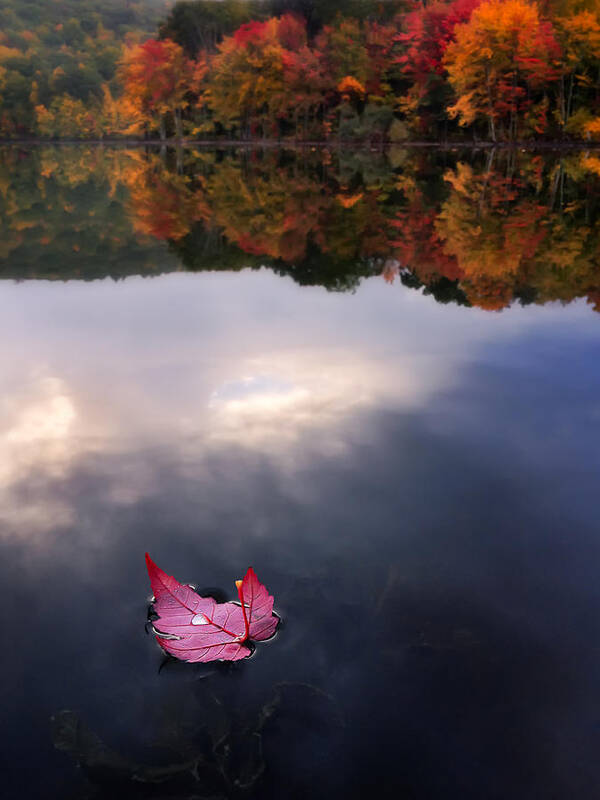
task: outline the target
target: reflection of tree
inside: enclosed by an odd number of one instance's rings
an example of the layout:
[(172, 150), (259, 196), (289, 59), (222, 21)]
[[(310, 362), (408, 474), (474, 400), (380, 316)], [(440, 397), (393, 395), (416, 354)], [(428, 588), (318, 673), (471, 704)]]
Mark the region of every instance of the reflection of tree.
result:
[(554, 300), (569, 302), (579, 297), (597, 295), (600, 284), (600, 238), (597, 220), (600, 207), (598, 200), (600, 187), (599, 177), (590, 166), (586, 157), (576, 156), (554, 166), (548, 178), (550, 187), (549, 198), (550, 205), (547, 220), (548, 234), (531, 265), (527, 277), (529, 282), (537, 291), (538, 301), (542, 303)]
[(153, 163), (133, 180), (128, 180), (133, 224), (135, 230), (143, 234), (152, 236), (158, 239), (177, 241), (186, 235), (193, 224), (207, 213), (203, 203), (202, 193), (192, 191), (189, 186), (189, 180), (186, 176), (161, 168), (161, 162)]
[(137, 152), (84, 146), (60, 149), (51, 147), (31, 150), (5, 149), (0, 154), (0, 276), (21, 279), (29, 277), (58, 278), (89, 278), (154, 272), (159, 261), (163, 269), (168, 265), (158, 254), (162, 248), (134, 230), (124, 210), (128, 195), (127, 186), (135, 184), (146, 168), (146, 163)]
[(451, 190), (437, 218), (436, 231), (444, 243), (445, 252), (455, 257), (462, 275), (461, 284), (471, 302), (484, 308), (495, 309), (504, 307), (528, 285), (533, 291), (537, 301), (559, 300), (568, 301), (585, 294), (598, 284), (597, 243), (589, 223), (591, 182), (588, 174), (579, 188), (567, 175), (564, 165), (556, 165), (546, 171), (539, 157), (523, 156), (521, 165), (515, 164), (512, 155), (494, 168), (490, 162), (484, 170), (477, 172), (469, 164), (461, 163), (445, 174)]
[(336, 197), (336, 202), (331, 205), (323, 216), (316, 240), (323, 251), (335, 254), (337, 258), (348, 259), (385, 257), (388, 251), (388, 221), (379, 197), (379, 192), (375, 190), (352, 194), (341, 194)]
[[(378, 271), (374, 263), (386, 249), (387, 226), (378, 188), (368, 191), (356, 191), (328, 172), (323, 176), (321, 161), (303, 162), (299, 159), (283, 160), (277, 154), (260, 159), (240, 160), (228, 159), (215, 163), (201, 181), (205, 206), (209, 211), (200, 226), (196, 226), (176, 248), (183, 256), (188, 267), (205, 268), (207, 248), (199, 243), (201, 239), (214, 245), (208, 249), (214, 254), (216, 245), (226, 252), (227, 263), (231, 264), (231, 244), (247, 255), (245, 259), (238, 256), (237, 266), (269, 265), (281, 274), (288, 274), (301, 284), (326, 286), (331, 289), (340, 290), (354, 287), (360, 277)], [(190, 247), (190, 239), (196, 244)]]
[(451, 194), (444, 204), (436, 222), (436, 229), (444, 244), (444, 251), (455, 258), (469, 299), (484, 308), (495, 309), (508, 304), (512, 297), (512, 288), (520, 271), (534, 254), (547, 232), (541, 222), (547, 210), (528, 197), (521, 197), (521, 181), (517, 178), (506, 177), (494, 171), (476, 174), (470, 165), (459, 163), (456, 170), (450, 170), (445, 177), (451, 187)]
[(597, 298), (600, 287), (598, 217), (600, 206), (600, 162), (595, 157), (577, 154), (561, 159), (511, 151), (458, 160), (449, 154), (398, 151), (385, 156), (363, 152), (289, 152), (277, 150), (235, 153), (178, 150), (163, 153), (90, 148), (50, 149), (29, 152), (5, 151), (0, 162), (0, 256), (4, 276), (85, 277), (152, 272), (155, 249), (164, 241), (183, 268), (194, 270), (235, 270), (265, 266), (304, 285), (320, 285), (336, 291), (354, 289), (362, 277), (380, 274), (389, 282), (422, 289), (441, 302), (466, 302), (489, 310), (503, 308), (516, 299), (522, 302), (570, 301), (579, 297)]
[(400, 265), (412, 270), (418, 271), (419, 279), (428, 284), (440, 278), (456, 281), (463, 274), (459, 267), (455, 256), (446, 252), (442, 241), (435, 228), (437, 208), (429, 204), (422, 191), (415, 181), (407, 177), (400, 184), (407, 202), (396, 214), (392, 223), (394, 230), (393, 246)]
[(290, 169), (268, 160), (260, 165), (247, 165), (227, 160), (206, 180), (206, 189), (212, 211), (212, 223), (221, 229), (228, 240), (235, 243), (245, 252), (256, 255), (264, 255), (287, 262), (302, 260), (306, 251), (308, 238), (311, 232), (318, 227), (318, 220), (325, 200), (314, 180), (299, 170)]

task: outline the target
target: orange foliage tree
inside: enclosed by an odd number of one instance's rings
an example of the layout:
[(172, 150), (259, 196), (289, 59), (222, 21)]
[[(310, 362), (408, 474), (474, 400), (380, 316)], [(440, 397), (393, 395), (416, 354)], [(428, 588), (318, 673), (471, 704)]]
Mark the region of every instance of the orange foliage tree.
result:
[(540, 134), (546, 129), (548, 105), (547, 88), (559, 78), (558, 62), (560, 50), (551, 25), (542, 19), (537, 6), (524, 0), (488, 0), (475, 9), (469, 21), (455, 29), (456, 41), (450, 44), (446, 52), (445, 63), (451, 85), (457, 96), (456, 102), (447, 109), (451, 117), (457, 117), (461, 125), (468, 125), (480, 118), (487, 118), (491, 138), (495, 141), (500, 135), (515, 140), (521, 131), (525, 113), (529, 113), (526, 121)]
[(140, 45), (134, 46), (126, 50), (121, 63), (120, 76), (124, 89), (124, 98), (146, 129), (158, 128), (161, 139), (166, 139), (167, 123), (171, 119), (177, 138), (183, 135), (182, 123), (183, 110), (190, 104), (190, 98), (198, 89), (198, 85), (205, 73), (206, 67), (203, 61), (195, 62), (188, 58), (181, 47), (173, 41), (150, 39)]

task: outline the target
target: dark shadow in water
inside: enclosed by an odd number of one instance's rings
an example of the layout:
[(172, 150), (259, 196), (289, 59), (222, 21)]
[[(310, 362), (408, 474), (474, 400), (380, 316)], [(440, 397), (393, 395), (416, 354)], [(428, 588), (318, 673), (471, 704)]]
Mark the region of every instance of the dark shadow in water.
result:
[(173, 720), (164, 742), (154, 744), (158, 752), (153, 759), (155, 764), (163, 760), (168, 753), (187, 758), (162, 766), (151, 766), (130, 761), (113, 751), (71, 711), (62, 711), (52, 719), (54, 746), (74, 759), (97, 790), (97, 796), (149, 797), (165, 795), (182, 797), (215, 798), (243, 797), (252, 794), (263, 777), (268, 765), (268, 757), (263, 744), (264, 734), (277, 728), (277, 736), (289, 736), (293, 731), (285, 730), (291, 720), (319, 731), (322, 735), (344, 725), (333, 699), (320, 690), (307, 684), (281, 683), (276, 685), (262, 706), (251, 713), (241, 714), (215, 693), (210, 677), (220, 668), (213, 668), (211, 672), (201, 671), (203, 680), (194, 686), (187, 702), (194, 708), (195, 723), (190, 716), (184, 723)]
[[(60, 746), (82, 761), (93, 780), (100, 780), (79, 747), (99, 754), (100, 772), (128, 786), (136, 769), (146, 776), (138, 792), (155, 792), (155, 770), (175, 769), (204, 753), (194, 728), (208, 724), (205, 693), (213, 691), (229, 720), (230, 749), (211, 756), (227, 759), (230, 783), (249, 781), (248, 794), (262, 798), (291, 797), (361, 797), (376, 789), (379, 796), (502, 798), (593, 796), (597, 780), (598, 713), (597, 624), (600, 601), (596, 577), (599, 549), (595, 534), (595, 453), (583, 415), (571, 416), (571, 380), (552, 388), (500, 368), (464, 376), (460, 391), (439, 396), (422, 414), (375, 413), (356, 419), (346, 435), (350, 450), (341, 463), (315, 458), (300, 479), (313, 503), (293, 501), (286, 478), (267, 460), (233, 448), (200, 458), (192, 475), (180, 471), (175, 453), (151, 454), (156, 480), (153, 490), (131, 509), (106, 508), (101, 477), (113, 471), (97, 461), (75, 464), (70, 479), (52, 485), (52, 492), (68, 496), (85, 528), (104, 536), (100, 550), (76, 528), (56, 532), (49, 560), (12, 546), (2, 567), (2, 579), (17, 607), (29, 607), (34, 626), (27, 637), (18, 636), (18, 673), (32, 687), (44, 652), (43, 678), (24, 718), (14, 718), (10, 701), (5, 708), (17, 741), (34, 726), (39, 732), (31, 742), (38, 762), (54, 770), (55, 760), (44, 747), (43, 710), (78, 705), (79, 716), (59, 716)], [(285, 632), (247, 664), (205, 676), (184, 664), (157, 674), (160, 655), (142, 631), (146, 585), (143, 550), (150, 549), (176, 574), (194, 581), (201, 575), (227, 576), (232, 561), (254, 561), (290, 622)], [(334, 699), (324, 706), (328, 722), (314, 721), (306, 700), (289, 701), (289, 718), (260, 723), (279, 683), (308, 684)], [(257, 507), (231, 509), (232, 486), (239, 486), (240, 496), (257, 497), (270, 533), (266, 539), (251, 532)], [(31, 579), (43, 566), (52, 597), (39, 602), (31, 594)], [(581, 404), (597, 396), (597, 375), (577, 387)], [(191, 797), (189, 765), (174, 796)], [(236, 789), (219, 787), (212, 796), (235, 796)], [(129, 463), (147, 464), (150, 454), (139, 453)], [(571, 460), (580, 462), (580, 472), (563, 472)], [(571, 429), (557, 429), (554, 421), (569, 418)], [(497, 427), (482, 431), (479, 423), (491, 419)], [(258, 725), (263, 755), (254, 747)], [(346, 726), (333, 724), (338, 712)]]

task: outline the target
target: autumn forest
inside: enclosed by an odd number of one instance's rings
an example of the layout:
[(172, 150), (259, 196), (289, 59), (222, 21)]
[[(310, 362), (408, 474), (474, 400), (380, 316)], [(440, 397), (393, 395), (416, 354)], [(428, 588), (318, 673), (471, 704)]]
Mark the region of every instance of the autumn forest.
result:
[(15, 138), (232, 140), (243, 139), (316, 142), (487, 141), (591, 141), (600, 137), (600, 7), (597, 0), (458, 0), (429, 2), (410, 0), (345, 0), (334, 4), (319, 0), (201, 0), (189, 2), (68, 0), (18, 2), (0, 0), (0, 138)]

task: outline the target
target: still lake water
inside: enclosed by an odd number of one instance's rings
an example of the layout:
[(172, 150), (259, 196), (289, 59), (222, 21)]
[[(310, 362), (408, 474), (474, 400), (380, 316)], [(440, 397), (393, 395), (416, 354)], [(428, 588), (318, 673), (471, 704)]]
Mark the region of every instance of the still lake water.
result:
[[(600, 603), (598, 518), (600, 394), (600, 240), (597, 213), (600, 164), (588, 156), (393, 152), (388, 155), (190, 152), (165, 154), (92, 147), (0, 150), (0, 404), (0, 534), (5, 642), (1, 684), (3, 785), (8, 797), (348, 798), (592, 798), (600, 796)], [(195, 666), (165, 660), (145, 626), (149, 594), (145, 550), (171, 575), (234, 595), (233, 582), (251, 563), (273, 594), (284, 625), (247, 663)]]

